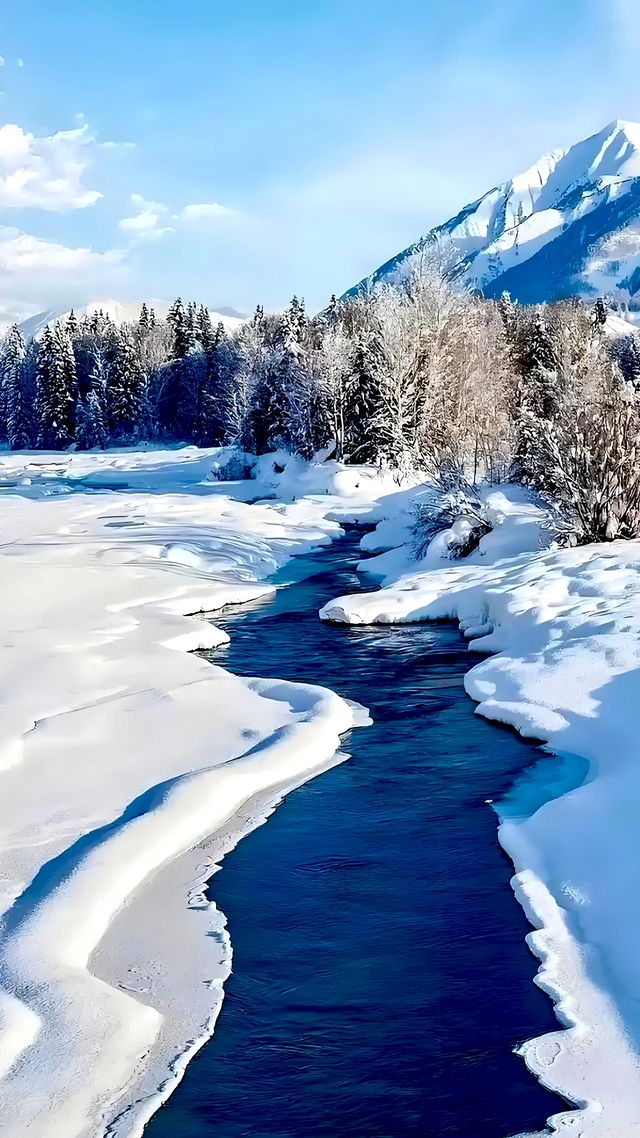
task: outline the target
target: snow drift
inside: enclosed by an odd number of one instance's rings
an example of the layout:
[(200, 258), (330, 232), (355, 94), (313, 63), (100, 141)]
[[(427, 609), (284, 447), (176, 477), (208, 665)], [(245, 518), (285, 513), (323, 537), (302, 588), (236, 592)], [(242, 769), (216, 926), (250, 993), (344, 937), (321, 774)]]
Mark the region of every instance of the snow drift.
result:
[[(328, 515), (364, 502), (375, 480), (345, 499), (332, 495), (323, 471), (323, 493), (299, 502), (250, 504), (232, 500), (210, 472), (218, 453), (188, 450), (71, 455), (8, 455), (0, 461), (1, 484), (0, 705), (0, 1131), (4, 1138), (98, 1138), (134, 1099), (142, 1071), (156, 1066), (156, 1087), (165, 1081), (167, 1047), (173, 1045), (172, 1060), (210, 1030), (220, 999), (220, 938), (203, 938), (207, 986), (191, 1014), (193, 974), (178, 967), (183, 937), (179, 923), (163, 928), (164, 952), (183, 988), (173, 995), (182, 1019), (169, 1023), (154, 1005), (153, 994), (122, 979), (115, 987), (92, 973), (92, 954), (118, 912), (161, 866), (203, 840), (257, 794), (274, 794), (322, 769), (338, 749), (341, 734), (354, 725), (354, 710), (330, 691), (272, 680), (243, 680), (187, 652), (223, 640), (212, 624), (191, 616), (273, 591), (265, 579), (289, 558), (331, 540), (341, 529)], [(254, 498), (270, 490), (255, 480), (242, 486)], [(144, 902), (136, 926), (144, 935)], [(182, 920), (189, 918), (185, 895)]]

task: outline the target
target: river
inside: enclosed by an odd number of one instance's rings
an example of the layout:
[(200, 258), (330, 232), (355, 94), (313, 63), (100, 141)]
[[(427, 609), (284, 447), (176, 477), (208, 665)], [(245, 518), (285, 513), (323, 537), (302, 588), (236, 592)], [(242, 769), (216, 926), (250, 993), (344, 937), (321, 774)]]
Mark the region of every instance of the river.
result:
[(242, 840), (210, 883), (209, 895), (227, 916), (233, 948), (233, 973), (213, 1039), (194, 1057), (181, 1084), (144, 1132), (150, 1138), (463, 1138), (499, 1138), (544, 1128), (544, 1119), (564, 1105), (536, 1082), (512, 1050), (519, 1041), (558, 1027), (549, 1000), (532, 984), (537, 965), (524, 943), (528, 924), (510, 889), (511, 866), (497, 843), (495, 813), (486, 800), (498, 800), (539, 756), (532, 745), (476, 716), (463, 687), (463, 675), (472, 663), (462, 636), (450, 623), (354, 628), (320, 623), (316, 612), (331, 597), (367, 586), (356, 575), (358, 532), (350, 529), (342, 540), (288, 566), (275, 599), (228, 610), (214, 622), (231, 633), (231, 645), (210, 655), (233, 672), (321, 683), (370, 708), (374, 725), (353, 731), (344, 744), (351, 758), (291, 793), (266, 824)]

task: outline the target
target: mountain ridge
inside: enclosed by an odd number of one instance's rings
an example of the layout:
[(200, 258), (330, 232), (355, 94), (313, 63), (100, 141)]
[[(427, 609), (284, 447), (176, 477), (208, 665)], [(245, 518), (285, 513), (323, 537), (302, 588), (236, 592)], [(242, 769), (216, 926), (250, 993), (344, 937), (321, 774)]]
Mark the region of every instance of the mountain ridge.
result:
[(609, 295), (617, 307), (640, 318), (640, 124), (618, 118), (596, 133), (566, 149), (551, 150), (522, 173), (493, 188), (389, 260), (344, 295), (350, 296), (384, 283), (399, 283), (417, 256), (432, 246), (446, 245), (449, 276), (491, 298), (506, 291), (522, 302), (551, 301), (573, 295)]
[[(111, 299), (91, 301), (85, 305), (75, 307), (73, 311), (78, 318), (100, 311), (109, 316), (116, 325), (137, 321), (143, 301), (139, 300), (125, 302)], [(26, 339), (38, 339), (45, 329), (57, 321), (66, 319), (72, 310), (62, 310), (46, 309), (41, 312), (27, 318), (18, 325)], [(233, 331), (245, 320), (246, 316), (229, 307), (222, 307), (217, 310), (209, 310), (213, 324), (221, 322), (228, 331)], [(148, 308), (153, 308), (158, 319), (165, 319), (168, 311), (171, 306), (171, 302), (157, 298), (151, 298), (145, 302)]]

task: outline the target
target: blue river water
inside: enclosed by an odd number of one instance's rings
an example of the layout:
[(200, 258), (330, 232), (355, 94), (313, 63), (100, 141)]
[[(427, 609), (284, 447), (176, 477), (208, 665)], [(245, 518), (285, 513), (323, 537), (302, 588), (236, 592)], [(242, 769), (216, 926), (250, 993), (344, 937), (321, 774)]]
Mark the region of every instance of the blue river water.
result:
[[(312, 555), (314, 573), (278, 591), (276, 599), (225, 612), (215, 623), (229, 630), (232, 644), (211, 657), (236, 673), (319, 682), (370, 708), (374, 722), (344, 740), (351, 758), (291, 793), (268, 822), (238, 844), (210, 883), (209, 894), (227, 916), (233, 948), (233, 971), (214, 1037), (193, 1059), (181, 1084), (144, 1132), (151, 1138), (497, 1138), (545, 1129), (544, 1120), (565, 1104), (537, 1083), (512, 1050), (519, 1041), (558, 1027), (549, 1001), (532, 983), (537, 965), (523, 941), (529, 928), (509, 886), (511, 866), (497, 843), (495, 814), (486, 799), (498, 800), (539, 754), (511, 732), (476, 717), (463, 687), (463, 675), (472, 662), (460, 633), (449, 624), (350, 628), (320, 623), (317, 609), (331, 597), (364, 587), (354, 572), (358, 535), (350, 530), (344, 539)], [(310, 569), (308, 563), (291, 562), (288, 579)]]

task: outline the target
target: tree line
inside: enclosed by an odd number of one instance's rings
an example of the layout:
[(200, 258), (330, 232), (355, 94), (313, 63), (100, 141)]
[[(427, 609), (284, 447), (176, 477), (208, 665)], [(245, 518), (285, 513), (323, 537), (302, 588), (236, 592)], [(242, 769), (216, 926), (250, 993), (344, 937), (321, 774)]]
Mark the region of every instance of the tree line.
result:
[(539, 306), (518, 306), (506, 295), (496, 302), (460, 292), (435, 265), (421, 263), (399, 287), (387, 287), (343, 301), (332, 300), (323, 312), (311, 318), (296, 297), (282, 314), (266, 314), (261, 307), (232, 334), (213, 322), (206, 307), (176, 300), (163, 321), (145, 304), (136, 323), (117, 326), (103, 313), (60, 320), (28, 344), (15, 325), (0, 344), (0, 441), (14, 449), (37, 447), (56, 450), (177, 441), (212, 447), (237, 442), (244, 450), (258, 455), (282, 448), (308, 458), (326, 446), (344, 462), (385, 463), (401, 472), (421, 472), (447, 487), (515, 477), (552, 497), (560, 514), (579, 528), (579, 538), (628, 536), (640, 529), (640, 436), (637, 392), (640, 386), (640, 344), (634, 334), (614, 341), (605, 334), (605, 307), (574, 300)]

